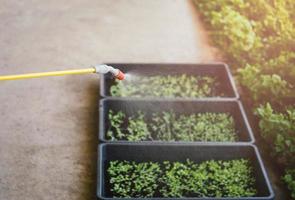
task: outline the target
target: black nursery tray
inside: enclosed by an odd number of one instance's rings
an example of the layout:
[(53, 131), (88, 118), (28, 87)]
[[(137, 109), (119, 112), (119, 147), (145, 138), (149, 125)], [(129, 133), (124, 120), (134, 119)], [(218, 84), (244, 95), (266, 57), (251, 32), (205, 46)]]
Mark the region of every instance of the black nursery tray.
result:
[[(109, 162), (117, 160), (122, 161), (149, 162), (161, 162), (165, 161), (180, 162), (184, 162), (188, 159), (196, 163), (200, 163), (209, 160), (221, 160), (246, 159), (250, 160), (251, 165), (253, 168), (253, 176), (255, 179), (255, 187), (257, 191), (257, 195), (254, 197), (226, 198), (197, 198), (193, 197), (175, 198), (143, 198), (146, 199), (189, 199), (204, 200), (208, 199), (215, 200), (266, 200), (270, 200), (274, 199), (274, 194), (258, 151), (254, 145), (186, 145), (164, 144), (153, 144), (149, 145), (141, 144), (99, 144), (98, 161), (98, 166), (97, 195), (99, 199), (123, 199), (121, 198), (113, 198), (110, 190), (109, 179), (108, 175), (106, 171)], [(128, 198), (132, 200), (136, 198)]]
[[(184, 75), (182, 74), (197, 76), (206, 76), (215, 77), (219, 84), (218, 88), (216, 88), (217, 91), (223, 94), (221, 97), (199, 97), (201, 98), (193, 97), (187, 97), (193, 99), (198, 99), (202, 98), (206, 99), (215, 98), (223, 98), (238, 99), (239, 97), (237, 90), (235, 86), (233, 78), (227, 65), (223, 63), (201, 64), (156, 64), (128, 63), (107, 63), (110, 65), (121, 70), (122, 72), (127, 73), (131, 73), (139, 77), (145, 77), (161, 75), (163, 76), (170, 75)], [(109, 74), (105, 74), (101, 76), (100, 91), (102, 97), (111, 97), (110, 88), (115, 84), (115, 80), (113, 76)], [(172, 97), (161, 97), (164, 98), (174, 98)], [(175, 97), (178, 98), (186, 98), (184, 97)], [(136, 96), (131, 98), (137, 98)]]
[[(110, 121), (108, 118), (108, 114), (110, 110), (117, 112), (122, 111), (127, 117), (136, 114), (140, 109), (146, 116), (148, 122), (152, 116), (152, 114), (156, 112), (167, 111), (173, 110), (177, 115), (182, 114), (188, 114), (203, 113), (207, 112), (211, 113), (228, 113), (233, 117), (235, 125), (235, 129), (237, 136), (237, 142), (242, 143), (253, 143), (254, 141), (253, 133), (249, 124), (242, 105), (239, 101), (231, 100), (200, 100), (196, 101), (188, 100), (142, 100), (128, 99), (112, 98), (100, 100), (99, 133), (99, 140), (103, 142), (127, 142), (129, 141), (120, 140), (112, 141), (106, 137), (106, 133), (110, 126)], [(144, 143), (163, 142), (165, 141), (147, 140), (149, 141), (138, 141)], [(194, 142), (186, 142), (189, 143), (202, 143), (202, 141), (196, 141)], [(174, 142), (170, 141), (166, 141), (173, 143), (183, 143), (183, 141)], [(210, 143), (222, 143), (220, 142), (207, 142)], [(228, 143), (234, 143), (232, 142), (225, 142)]]

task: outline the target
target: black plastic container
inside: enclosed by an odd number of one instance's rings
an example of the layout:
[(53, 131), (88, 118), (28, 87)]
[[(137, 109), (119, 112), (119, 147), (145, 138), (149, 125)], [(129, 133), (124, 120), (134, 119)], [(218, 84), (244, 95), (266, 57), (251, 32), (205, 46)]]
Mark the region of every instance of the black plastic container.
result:
[[(186, 100), (142, 100), (127, 99), (113, 98), (109, 98), (100, 100), (99, 132), (99, 140), (103, 142), (128, 142), (123, 140), (111, 141), (106, 139), (106, 133), (110, 125), (108, 118), (108, 113), (110, 109), (116, 112), (121, 111), (125, 113), (127, 117), (134, 115), (137, 111), (141, 110), (145, 114), (148, 121), (151, 117), (153, 113), (157, 112), (173, 110), (177, 114), (188, 114), (208, 112), (223, 113), (229, 113), (233, 116), (235, 123), (235, 129), (237, 133), (238, 138), (237, 142), (246, 143), (253, 143), (254, 141), (253, 133), (249, 124), (242, 105), (239, 101), (231, 100), (200, 100), (196, 101)], [(138, 141), (141, 142), (165, 142), (163, 141)], [(186, 142), (189, 143), (202, 143), (202, 141), (197, 141), (195, 142)], [(173, 143), (184, 143), (180, 141), (178, 142), (170, 142)], [(207, 142), (210, 143), (217, 143), (215, 142)], [(226, 143), (232, 143), (231, 141)]]
[(138, 144), (99, 144), (98, 176), (97, 195), (99, 199), (121, 199), (119, 198), (112, 198), (108, 181), (109, 178), (106, 172), (106, 165), (113, 160), (123, 160), (140, 162), (155, 161), (153, 162), (172, 161), (186, 162), (186, 158), (198, 163), (208, 160), (225, 160), (240, 159), (242, 158), (250, 160), (252, 165), (256, 182), (255, 186), (258, 192), (257, 197), (227, 198), (192, 198), (194, 197), (186, 198), (144, 198), (147, 199), (185, 199), (208, 200), (208, 199), (215, 200), (226, 200), (224, 199), (233, 200), (267, 200), (265, 199), (271, 200), (275, 198), (268, 178), (257, 148), (253, 145), (186, 145), (164, 144), (154, 144), (150, 145)]
[[(119, 69), (125, 73), (131, 72), (136, 75), (144, 77), (150, 76), (161, 75), (181, 75), (183, 74), (199, 76), (212, 76), (217, 78), (217, 81), (221, 83), (217, 89), (225, 95), (222, 97), (206, 97), (203, 99), (218, 98), (226, 98), (237, 99), (239, 98), (237, 90), (235, 86), (233, 78), (227, 65), (223, 63), (201, 64), (156, 64), (128, 63), (109, 63), (107, 64)], [(110, 88), (114, 83), (114, 77), (109, 74), (105, 74), (101, 76), (100, 91), (102, 97), (110, 97)], [(189, 98), (192, 99), (201, 99), (199, 98)], [(167, 98), (166, 96), (161, 98)], [(135, 96), (131, 98), (136, 98)]]

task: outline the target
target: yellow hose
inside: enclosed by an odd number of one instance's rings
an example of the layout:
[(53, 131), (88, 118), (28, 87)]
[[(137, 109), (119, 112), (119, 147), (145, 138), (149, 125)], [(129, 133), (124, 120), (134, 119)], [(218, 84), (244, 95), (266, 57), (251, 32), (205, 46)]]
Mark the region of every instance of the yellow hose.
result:
[(90, 73), (94, 73), (96, 72), (95, 68), (89, 68), (85, 69), (77, 69), (73, 70), (57, 71), (47, 72), (37, 73), (33, 73), (14, 75), (8, 75), (0, 76), (0, 81), (11, 80), (25, 79), (36, 78), (51, 76), (56, 76), (71, 75), (86, 74)]

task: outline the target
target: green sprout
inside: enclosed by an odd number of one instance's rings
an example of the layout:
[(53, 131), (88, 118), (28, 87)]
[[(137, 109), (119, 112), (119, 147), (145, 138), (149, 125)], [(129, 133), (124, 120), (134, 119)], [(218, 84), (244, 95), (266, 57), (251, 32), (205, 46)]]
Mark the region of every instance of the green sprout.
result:
[[(233, 142), (237, 140), (237, 136), (233, 117), (227, 113), (202, 113), (183, 115), (185, 114), (178, 115), (172, 111), (166, 111), (153, 114), (149, 123), (143, 112), (139, 111), (133, 116), (127, 117), (121, 111), (116, 114), (110, 110), (109, 115), (110, 123), (111, 125), (107, 132), (107, 138), (114, 140), (143, 141), (149, 140), (172, 141), (194, 141), (217, 142)], [(122, 122), (127, 121), (127, 124)]]
[(120, 81), (116, 81), (114, 85), (111, 86), (110, 90), (111, 96), (126, 97), (207, 97), (223, 95), (217, 93), (217, 88), (219, 84), (215, 78), (207, 76), (189, 76), (184, 74), (182, 75), (155, 76), (147, 77), (143, 77), (124, 82)]
[(255, 188), (255, 180), (253, 177), (253, 170), (250, 165), (250, 161), (245, 159), (238, 159), (234, 160), (223, 161), (219, 160), (215, 161), (213, 160), (205, 161), (198, 164), (188, 160), (185, 163), (165, 161), (161, 163), (146, 162), (140, 163), (125, 161), (111, 161), (107, 170), (110, 184), (113, 197), (130, 198), (165, 197), (179, 198), (184, 197), (251, 197), (256, 195), (257, 191)]
[(137, 198), (144, 197), (153, 197), (158, 187), (157, 182), (160, 176), (161, 172), (160, 166), (156, 163), (149, 162), (143, 163), (139, 163), (124, 161), (111, 161), (107, 171), (110, 178), (111, 189), (110, 189), (113, 193), (114, 198), (115, 197), (128, 198), (133, 197)]
[(125, 116), (125, 114), (121, 111), (120, 111), (116, 113), (115, 114), (113, 110), (110, 110), (108, 114), (108, 119), (110, 123), (110, 127), (108, 131), (107, 132), (107, 137), (111, 139), (112, 140), (123, 139), (125, 135), (122, 131), (122, 127), (124, 122)]
[[(151, 139), (150, 132), (149, 134), (148, 126), (145, 119), (144, 114), (140, 111), (137, 112), (136, 115), (127, 118), (125, 114), (121, 111), (120, 111), (116, 113), (112, 110), (110, 110), (108, 114), (108, 118), (110, 122), (110, 126), (108, 130), (107, 131), (107, 138), (114, 141), (115, 140), (139, 141)], [(125, 125), (125, 121), (127, 121), (127, 126)]]
[(130, 141), (139, 141), (146, 140), (150, 138), (150, 134), (149, 132), (147, 123), (145, 122), (144, 115), (143, 113), (139, 111), (136, 117), (129, 117), (128, 124), (129, 122), (128, 126), (127, 131), (128, 129), (127, 140)]

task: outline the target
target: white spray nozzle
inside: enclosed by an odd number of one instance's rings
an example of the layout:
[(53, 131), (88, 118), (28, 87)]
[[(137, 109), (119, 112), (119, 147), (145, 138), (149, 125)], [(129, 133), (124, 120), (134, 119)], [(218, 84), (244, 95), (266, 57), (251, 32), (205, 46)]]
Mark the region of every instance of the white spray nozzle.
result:
[(103, 65), (98, 65), (94, 66), (95, 70), (96, 73), (101, 74), (105, 74), (109, 72), (113, 74), (117, 79), (122, 80), (124, 79), (124, 73), (123, 73), (118, 69), (113, 68), (113, 67), (108, 65), (102, 64)]

